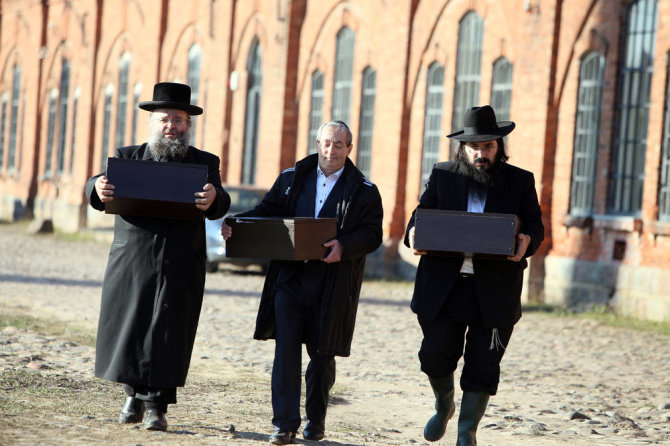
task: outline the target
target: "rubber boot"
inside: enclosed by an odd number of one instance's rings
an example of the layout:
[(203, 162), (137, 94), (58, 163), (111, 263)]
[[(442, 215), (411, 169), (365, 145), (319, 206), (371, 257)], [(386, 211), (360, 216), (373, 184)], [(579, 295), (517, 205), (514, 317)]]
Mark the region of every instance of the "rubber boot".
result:
[(458, 423), (458, 436), (456, 446), (477, 446), (476, 433), (478, 425), (485, 412), (490, 395), (486, 392), (480, 392), (464, 391), (461, 402), (461, 406)]
[(441, 378), (436, 378), (428, 377), (435, 396), (435, 413), (428, 421), (424, 429), (424, 438), (428, 441), (436, 441), (442, 438), (445, 432), (448, 420), (453, 416), (455, 410), (454, 395), (454, 383), (453, 373)]

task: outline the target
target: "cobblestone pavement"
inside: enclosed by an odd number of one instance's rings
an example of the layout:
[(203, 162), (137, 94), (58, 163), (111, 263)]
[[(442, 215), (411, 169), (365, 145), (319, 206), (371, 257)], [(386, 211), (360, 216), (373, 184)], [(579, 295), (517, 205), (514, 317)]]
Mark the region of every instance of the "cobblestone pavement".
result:
[[(502, 377), (498, 395), (492, 397), (478, 434), (479, 445), (613, 445), (670, 444), (670, 337), (608, 326), (592, 320), (527, 312), (517, 326), (502, 364)], [(47, 412), (10, 410), (10, 388), (0, 386), (0, 444), (95, 444), (103, 441), (119, 444), (265, 444), (272, 429), (268, 390), (274, 343), (251, 340), (263, 277), (257, 273), (226, 270), (208, 275), (204, 303), (187, 385), (179, 391), (179, 403), (169, 410), (170, 432), (154, 433), (116, 424), (115, 418), (123, 397), (109, 401), (108, 393), (89, 392), (88, 397), (97, 404), (83, 412), (57, 407)], [(423, 425), (432, 412), (433, 397), (425, 376), (420, 371), (416, 354), (422, 337), (416, 319), (408, 308), (412, 284), (401, 282), (368, 281), (364, 282), (351, 357), (337, 359), (338, 374), (328, 414), (326, 445), (374, 445), (427, 444), (422, 436)], [(52, 235), (27, 235), (25, 225), (0, 224), (0, 315), (27, 315), (46, 320), (56, 320), (94, 334), (97, 321), (101, 283), (110, 244), (92, 241), (68, 240)], [(91, 386), (101, 381), (93, 378), (94, 348), (11, 325), (0, 330), (0, 373), (6, 375), (28, 369), (26, 357), (37, 357), (49, 367), (35, 372), (51, 378), (62, 377)], [(440, 445), (455, 444), (456, 423), (454, 419)]]

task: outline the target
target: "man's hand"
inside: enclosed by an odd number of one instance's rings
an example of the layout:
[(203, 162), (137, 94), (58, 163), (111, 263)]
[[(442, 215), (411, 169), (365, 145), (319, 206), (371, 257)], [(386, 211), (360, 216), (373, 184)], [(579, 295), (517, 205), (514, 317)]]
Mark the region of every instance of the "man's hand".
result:
[(413, 228), (410, 228), (408, 236), (409, 238), (410, 247), (415, 250), (414, 251), (414, 255), (423, 255), (427, 254), (427, 251), (423, 250), (418, 250), (414, 249), (415, 231), (415, 227), (411, 227)]
[(209, 208), (214, 201), (216, 197), (216, 190), (212, 184), (208, 183), (203, 186), (203, 192), (197, 192), (194, 194), (196, 198), (195, 200), (196, 206), (199, 209), (205, 211)]
[(95, 189), (98, 196), (101, 202), (105, 203), (113, 200), (115, 186), (109, 183), (107, 177), (103, 175), (97, 178), (95, 184)]
[(326, 263), (333, 263), (341, 261), (342, 251), (342, 245), (337, 239), (333, 239), (323, 244), (324, 247), (331, 248), (327, 256), (321, 260)]
[(228, 225), (224, 222), (223, 221), (222, 224), (221, 230), (221, 234), (224, 240), (228, 240), (232, 235), (232, 227)]
[(507, 256), (507, 260), (518, 262), (522, 259), (530, 243), (530, 236), (520, 233), (517, 236), (517, 247), (515, 256)]

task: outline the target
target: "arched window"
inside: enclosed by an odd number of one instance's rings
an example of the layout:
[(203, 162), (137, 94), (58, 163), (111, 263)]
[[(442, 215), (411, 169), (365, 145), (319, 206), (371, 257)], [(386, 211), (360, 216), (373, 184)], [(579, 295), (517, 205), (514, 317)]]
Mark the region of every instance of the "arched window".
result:
[(644, 170), (650, 102), (650, 95), (658, 18), (658, 6), (656, 0), (639, 0), (632, 3), (627, 10), (626, 25), (619, 70), (619, 86), (614, 147), (613, 147), (608, 210), (611, 214), (637, 215), (641, 212), (644, 177)]
[(133, 90), (133, 107), (132, 111), (131, 134), (131, 144), (137, 144), (137, 135), (138, 113), (139, 107), (138, 109), (139, 100), (142, 89), (142, 83), (137, 83)]
[(13, 72), (13, 77), (11, 103), (9, 140), (8, 155), (8, 169), (12, 170), (16, 170), (16, 152), (18, 135), (17, 132), (19, 116), (20, 94), (21, 68), (15, 64)]
[(110, 132), (111, 122), (112, 106), (113, 86), (109, 85), (105, 88), (103, 107), (103, 122), (101, 148), (101, 171), (106, 171), (107, 159), (110, 154)]
[(428, 68), (427, 77), (427, 85), (425, 105), (424, 128), (422, 152), (421, 175), (420, 179), (422, 186), (426, 185), (434, 164), (438, 161), (440, 141), (442, 137), (441, 123), (442, 123), (444, 84), (444, 67), (437, 62), (433, 62)]
[(492, 70), (491, 99), (491, 105), (495, 111), (496, 118), (501, 121), (510, 120), (511, 97), (512, 89), (512, 82), (513, 66), (506, 57), (501, 57), (494, 62)]
[(9, 98), (6, 93), (1, 96), (0, 102), (0, 174), (4, 166), (5, 144), (6, 125), (7, 107)]
[(664, 106), (664, 120), (662, 148), (660, 167), (659, 202), (659, 214), (658, 219), (661, 221), (670, 221), (670, 52), (667, 56), (666, 76), (667, 80), (665, 101)]
[(57, 106), (58, 90), (53, 89), (50, 94), (48, 105), (47, 132), (45, 165), (45, 175), (50, 176), (52, 172), (52, 168), (53, 148), (55, 136), (55, 131), (57, 116)]
[[(187, 83), (191, 88), (191, 104), (198, 105), (200, 101), (199, 92), (199, 88), (201, 69), (202, 50), (198, 44), (193, 44), (189, 50), (188, 55), (187, 78)], [(191, 117), (191, 144), (195, 146), (196, 145), (197, 125), (197, 117)]]
[(353, 83), (353, 63), (355, 34), (349, 27), (344, 27), (337, 33), (336, 40), (336, 47), (334, 76), (333, 93), (331, 115), (331, 120), (342, 120), (348, 125), (350, 121), (351, 94)]
[(323, 121), (324, 81), (324, 74), (318, 69), (312, 73), (311, 80), (311, 88), (310, 105), (309, 118), (308, 141), (308, 153), (316, 153), (316, 148), (315, 141), (318, 136), (318, 130)]
[(605, 59), (603, 55), (597, 52), (592, 52), (582, 59), (580, 66), (574, 141), (570, 201), (570, 211), (571, 215), (586, 216), (591, 215), (593, 211), (598, 146), (604, 77)]
[(57, 161), (57, 171), (61, 174), (64, 170), (65, 156), (68, 116), (69, 98), (70, 76), (70, 64), (68, 60), (63, 60), (61, 74), (59, 98), (59, 129), (58, 138)]
[(367, 177), (369, 177), (371, 168), (372, 146), (373, 126), (374, 120), (376, 89), (376, 72), (372, 67), (367, 67), (363, 72), (362, 80), (361, 99), (358, 137), (357, 152), (357, 159), (356, 164), (360, 171)]
[(69, 173), (72, 174), (74, 167), (75, 148), (76, 138), (76, 128), (78, 108), (79, 97), (81, 93), (81, 88), (77, 87), (74, 92), (73, 96), (73, 100), (72, 123), (73, 123), (70, 144), (70, 152)]
[(249, 51), (247, 62), (247, 86), (244, 142), (241, 184), (254, 184), (255, 182), (259, 127), (262, 86), (261, 49), (258, 39), (254, 38)]
[[(478, 106), (480, 85), (483, 32), (483, 20), (480, 15), (471, 10), (460, 20), (459, 27), (454, 94), (452, 121), (451, 125), (454, 132), (462, 129), (465, 112), (471, 107)], [(451, 145), (451, 158), (453, 159), (458, 145), (458, 141), (452, 140)]]
[(118, 88), (117, 99), (116, 122), (115, 144), (117, 148), (125, 146), (126, 123), (127, 115), (128, 96), (129, 84), (129, 73), (131, 58), (130, 54), (126, 52), (121, 57), (119, 61), (119, 69)]

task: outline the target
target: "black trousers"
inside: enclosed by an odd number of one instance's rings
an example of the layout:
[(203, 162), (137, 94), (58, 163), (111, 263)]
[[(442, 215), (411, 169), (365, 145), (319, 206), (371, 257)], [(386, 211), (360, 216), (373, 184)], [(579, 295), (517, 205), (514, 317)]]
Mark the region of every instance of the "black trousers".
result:
[(160, 410), (161, 412), (166, 413), (168, 404), (176, 404), (176, 388), (159, 389), (143, 386), (134, 386), (127, 384), (123, 384), (124, 390), (128, 396), (131, 396), (144, 401), (147, 408), (155, 408)]
[(417, 316), (424, 336), (419, 353), (421, 370), (429, 376), (435, 378), (443, 377), (454, 372), (461, 357), (465, 360), (459, 383), (463, 391), (483, 391), (492, 395), (496, 395), (499, 382), (501, 361), (512, 334), (513, 327), (496, 327), (496, 331), (483, 326), (474, 286), (474, 278), (458, 278), (446, 301), (435, 318)]
[(319, 308), (316, 301), (312, 302), (299, 298), (292, 293), (279, 289), (275, 296), (276, 342), (271, 385), (272, 391), (273, 425), (281, 430), (296, 432), (301, 423), (300, 406), (302, 355), (302, 344), (304, 339), (310, 360), (305, 373), (306, 389), (306, 401), (305, 410), (309, 427), (324, 430), (329, 391), (335, 382), (336, 366), (334, 356), (319, 354), (317, 350), (319, 337), (318, 314)]

